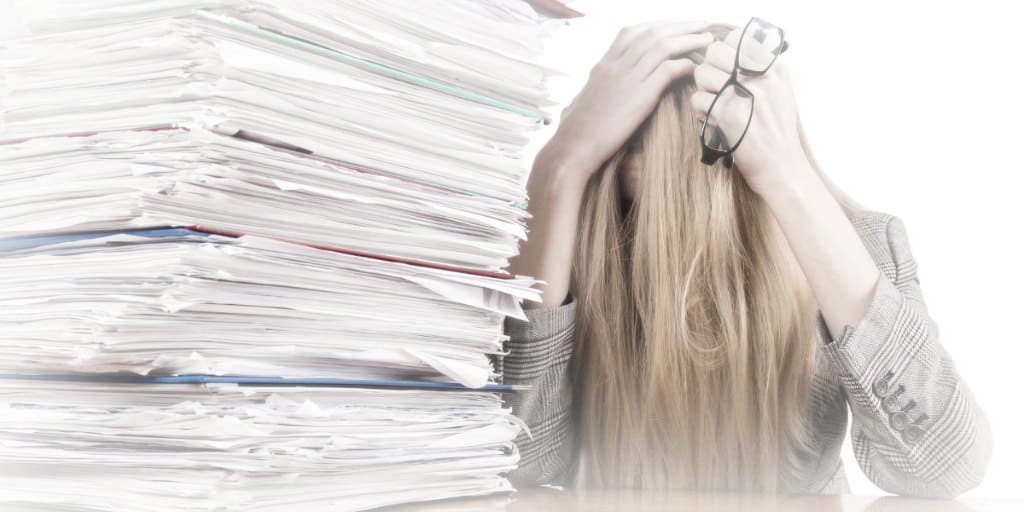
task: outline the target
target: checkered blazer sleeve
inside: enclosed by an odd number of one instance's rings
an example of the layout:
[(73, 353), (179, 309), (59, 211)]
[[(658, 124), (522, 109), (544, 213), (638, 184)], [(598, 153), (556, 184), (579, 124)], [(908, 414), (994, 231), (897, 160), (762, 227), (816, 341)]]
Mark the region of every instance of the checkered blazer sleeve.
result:
[(939, 498), (951, 498), (977, 486), (984, 476), (991, 454), (991, 432), (987, 420), (949, 355), (939, 342), (939, 328), (927, 309), (904, 223), (896, 216), (880, 213), (857, 228), (869, 232), (865, 237), (873, 254), (886, 254), (890, 257), (876, 257), (882, 275), (876, 285), (868, 310), (854, 325), (844, 325), (838, 337), (832, 338), (819, 310), (817, 314), (818, 336), (824, 343), (823, 350), (838, 372), (852, 415), (851, 437), (856, 460), (868, 478), (885, 491), (903, 495)]
[(524, 309), (528, 322), (506, 316), (504, 328), (509, 338), (506, 343), (506, 354), (503, 359), (503, 380), (504, 384), (527, 385), (529, 389), (506, 395), (506, 406), (526, 422), (529, 432), (522, 432), (515, 440), (520, 452), (519, 467), (508, 475), (515, 487), (549, 484), (567, 485), (573, 477), (576, 466), (574, 430), (571, 417), (572, 391), (569, 376), (569, 363), (572, 355), (575, 331), (576, 300), (571, 298), (561, 306)]

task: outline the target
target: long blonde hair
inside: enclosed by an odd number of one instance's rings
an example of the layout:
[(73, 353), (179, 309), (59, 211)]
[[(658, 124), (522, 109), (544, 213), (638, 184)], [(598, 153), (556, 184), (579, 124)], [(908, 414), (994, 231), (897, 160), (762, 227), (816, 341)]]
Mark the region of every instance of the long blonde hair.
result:
[[(700, 162), (699, 129), (688, 98), (696, 88), (692, 75), (670, 84), (652, 113), (634, 134), (643, 173), (630, 208), (621, 193), (617, 171), (630, 148), (623, 146), (589, 179), (581, 207), (580, 226), (570, 287), (578, 303), (576, 344), (572, 372), (582, 468), (580, 485), (649, 488), (783, 492), (798, 484), (803, 458), (810, 456), (812, 437), (808, 403), (816, 356), (814, 326), (817, 304), (790, 247), (767, 204), (751, 190), (738, 172), (719, 163), (709, 167)], [(800, 128), (800, 138), (813, 166), (848, 216), (862, 208), (821, 174)], [(714, 25), (708, 29), (721, 40), (733, 26)], [(704, 57), (702, 49), (687, 56), (700, 64)]]

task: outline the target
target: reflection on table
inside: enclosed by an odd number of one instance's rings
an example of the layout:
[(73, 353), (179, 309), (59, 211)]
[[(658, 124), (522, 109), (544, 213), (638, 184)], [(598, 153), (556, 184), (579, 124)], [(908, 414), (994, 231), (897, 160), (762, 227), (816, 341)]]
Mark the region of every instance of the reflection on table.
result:
[(385, 508), (380, 512), (491, 512), (539, 512), (551, 510), (562, 512), (578, 511), (597, 512), (607, 511), (652, 512), (670, 511), (725, 512), (1018, 512), (1024, 511), (1024, 501), (960, 499), (952, 500), (937, 500), (891, 496), (817, 495), (800, 495), (778, 496), (746, 494), (705, 494), (681, 491), (641, 493), (629, 490), (564, 490), (540, 487), (520, 490), (513, 493), (486, 497), (457, 499)]

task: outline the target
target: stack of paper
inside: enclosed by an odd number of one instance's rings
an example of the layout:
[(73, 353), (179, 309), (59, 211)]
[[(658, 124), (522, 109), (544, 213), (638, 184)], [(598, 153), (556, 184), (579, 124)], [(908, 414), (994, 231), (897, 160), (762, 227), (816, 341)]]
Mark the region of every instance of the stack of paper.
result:
[(279, 237), (302, 242), (497, 271), (506, 266), (524, 235), (526, 165), (521, 150), (545, 116), (544, 78), (555, 72), (536, 64), (541, 37), (553, 28), (520, 0), (444, 0), (428, 1), (306, 0), (285, 2), (250, 0), (90, 0), (76, 3), (75, 14), (38, 22), (38, 35), (6, 43), (2, 49), (4, 124), (0, 142), (34, 141), (3, 148), (4, 173), (0, 178), (0, 235), (202, 224), (207, 228)]
[(504, 201), (462, 193), (408, 181), (369, 170), (303, 156), (198, 128), (190, 130), (180, 129), (105, 132), (89, 136), (36, 138), (17, 144), (0, 144), (0, 159), (5, 165), (0, 181), (0, 236), (23, 236), (27, 234), (117, 230), (165, 226), (200, 226), (207, 230), (261, 235), (332, 248), (341, 248), (418, 261), (494, 271), (506, 265), (524, 231), (525, 211)]
[(519, 302), (540, 299), (535, 279), (503, 270), (526, 234), (524, 145), (547, 118), (546, 78), (557, 72), (538, 64), (544, 37), (563, 22), (539, 15), (523, 0), (83, 0), (32, 22), (32, 36), (0, 42), (0, 387), (0, 508), (7, 510), (360, 510), (385, 505), (510, 490), (505, 474), (519, 461), (513, 440), (524, 426), (502, 403), (501, 365), (504, 316), (525, 318)]
[(172, 228), (116, 234), (0, 240), (0, 270), (0, 328), (5, 342), (0, 347), (0, 372), (21, 374), (127, 372), (143, 375), (224, 374), (317, 378), (446, 380), (478, 388), (498, 378), (487, 355), (501, 353), (504, 336), (501, 323), (505, 315), (523, 318), (519, 299), (539, 300), (532, 277), (502, 279), (396, 263), (250, 236), (234, 238)]
[(36, 504), (44, 510), (115, 510), (179, 512), (185, 510), (358, 510), (406, 502), (510, 490), (508, 482), (497, 474), (514, 468), (517, 456), (508, 447), (521, 426), (502, 410), (494, 393), (408, 390), (345, 389), (222, 385), (202, 387), (170, 384), (123, 385), (98, 382), (73, 382), (0, 379), (0, 449), (3, 511)]

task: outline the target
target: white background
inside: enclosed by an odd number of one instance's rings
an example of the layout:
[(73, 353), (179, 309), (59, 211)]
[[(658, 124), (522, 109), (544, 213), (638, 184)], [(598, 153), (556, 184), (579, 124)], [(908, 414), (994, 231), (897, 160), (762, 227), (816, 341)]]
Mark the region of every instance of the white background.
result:
[[(621, 26), (657, 18), (704, 19), (742, 25), (752, 14), (785, 28), (791, 47), (784, 57), (793, 75), (802, 120), (817, 160), (837, 184), (868, 208), (898, 215), (907, 227), (929, 309), (941, 328), (940, 341), (949, 352), (993, 424), (995, 451), (985, 482), (966, 497), (1016, 498), (1024, 453), (1024, 401), (1019, 390), (1024, 369), (1022, 315), (1021, 214), (1022, 156), (1019, 126), (1024, 115), (1020, 21), (1013, 2), (979, 1), (949, 3), (869, 0), (857, 2), (765, 2), (722, 0), (706, 2), (643, 0), (578, 0), (569, 4), (588, 15), (569, 24), (548, 42), (548, 60), (571, 75), (551, 82), (552, 94), (565, 105), (582, 85), (592, 64), (602, 55)], [(844, 456), (854, 494), (884, 494), (861, 474), (847, 443)], [(0, 36), (20, 30), (15, 0), (0, 0)], [(557, 125), (540, 132), (530, 151), (536, 151)]]
[[(618, 0), (580, 0), (567, 3), (587, 16), (570, 21), (547, 45), (547, 61), (571, 74), (551, 82), (552, 95), (567, 105), (622, 26), (658, 18), (699, 19), (742, 26), (753, 15), (783, 27), (791, 46), (784, 56), (792, 75), (802, 121), (814, 153), (825, 173), (866, 208), (898, 215), (906, 225), (928, 308), (940, 327), (940, 339), (992, 423), (995, 451), (984, 483), (963, 496), (979, 498), (1019, 498), (1024, 461), (1024, 403), (1021, 380), (1024, 373), (1022, 229), (1022, 121), (1024, 114), (1022, 19), (1011, 1), (927, 2), (861, 0), (857, 2)], [(860, 472), (847, 440), (843, 455), (854, 494), (884, 494)], [(537, 150), (558, 125), (554, 124), (540, 133), (531, 149)]]

